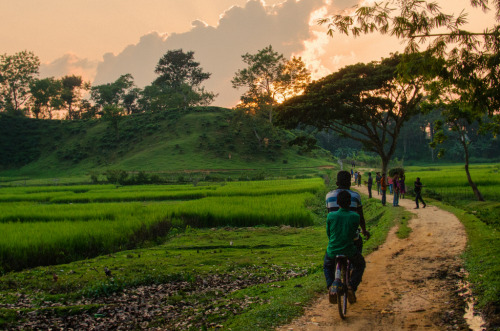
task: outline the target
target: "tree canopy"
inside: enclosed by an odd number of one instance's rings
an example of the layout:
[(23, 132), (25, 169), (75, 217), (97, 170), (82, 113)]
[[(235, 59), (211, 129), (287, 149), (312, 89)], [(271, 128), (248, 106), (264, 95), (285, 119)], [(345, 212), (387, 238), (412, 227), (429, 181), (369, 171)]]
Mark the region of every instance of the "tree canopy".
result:
[[(362, 143), (367, 150), (377, 153), (381, 158), (383, 171), (387, 170), (388, 163), (395, 150), (398, 136), (404, 122), (414, 115), (420, 112), (419, 104), (424, 94), (424, 85), (429, 77), (425, 75), (425, 68), (431, 73), (430, 67), (435, 67), (437, 60), (427, 54), (401, 55), (395, 54), (388, 58), (366, 64), (360, 63), (342, 68), (337, 72), (310, 84), (303, 94), (284, 102), (278, 110), (278, 118), (280, 123), (289, 128), (294, 128), (298, 126), (312, 126), (320, 130), (331, 130)], [(398, 69), (405, 65), (406, 76), (400, 75)]]
[(202, 105), (207, 105), (211, 103), (215, 97), (215, 93), (207, 92), (201, 85), (204, 81), (210, 78), (211, 74), (203, 71), (199, 62), (194, 61), (194, 52), (190, 51), (186, 53), (181, 49), (176, 50), (170, 50), (161, 57), (155, 69), (155, 73), (159, 75), (153, 83), (154, 88), (149, 88), (147, 92), (149, 97), (157, 100), (151, 104), (156, 104), (160, 107), (164, 106), (168, 107), (177, 107), (181, 106), (185, 108), (189, 106)]

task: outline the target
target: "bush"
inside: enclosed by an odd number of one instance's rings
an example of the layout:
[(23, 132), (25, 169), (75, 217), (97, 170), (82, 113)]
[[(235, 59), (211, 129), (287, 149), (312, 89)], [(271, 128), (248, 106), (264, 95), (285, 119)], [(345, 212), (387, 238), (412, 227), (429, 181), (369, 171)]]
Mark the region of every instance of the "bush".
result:
[(108, 182), (115, 184), (119, 184), (122, 185), (126, 184), (127, 178), (128, 178), (128, 174), (125, 170), (113, 169), (108, 169), (104, 174), (106, 177)]
[(150, 179), (148, 175), (143, 171), (141, 171), (137, 173), (137, 174), (134, 178), (135, 185), (136, 184), (146, 184), (150, 183)]
[(97, 184), (99, 181), (99, 177), (100, 173), (96, 171), (90, 171), (89, 175), (90, 175), (91, 182), (94, 184)]
[(393, 177), (394, 176), (397, 174), (399, 174), (400, 175), (405, 173), (405, 172), (404, 168), (397, 167), (399, 168), (394, 168), (389, 170), (389, 176)]

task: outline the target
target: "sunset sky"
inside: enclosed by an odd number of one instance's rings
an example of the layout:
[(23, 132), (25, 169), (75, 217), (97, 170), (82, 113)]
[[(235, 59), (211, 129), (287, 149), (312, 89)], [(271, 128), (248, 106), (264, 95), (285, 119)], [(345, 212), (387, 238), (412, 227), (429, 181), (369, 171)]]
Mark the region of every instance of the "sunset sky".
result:
[[(236, 71), (243, 68), (242, 55), (248, 52), (253, 53), (269, 45), (287, 57), (294, 55), (302, 56), (315, 78), (324, 76), (346, 65), (376, 60), (402, 49), (399, 41), (393, 38), (376, 34), (357, 38), (342, 36), (326, 37), (326, 28), (316, 24), (317, 19), (355, 5), (359, 0), (193, 0), (0, 0), (0, 53), (12, 54), (24, 50), (31, 50), (42, 60), (41, 75), (58, 77), (68, 74), (77, 74), (96, 84), (111, 82), (123, 74), (130, 73), (134, 76), (136, 84), (142, 87), (154, 80), (154, 67), (159, 59), (168, 49), (194, 50), (196, 59), (205, 70), (213, 74), (206, 84), (207, 89), (219, 94), (214, 105), (231, 107), (235, 105), (243, 91), (234, 90), (229, 82)], [(464, 8), (469, 14), (469, 28), (478, 31), (493, 24), (493, 14), (484, 15), (480, 10), (471, 9), (468, 0), (439, 0), (442, 7), (449, 12), (457, 14)]]

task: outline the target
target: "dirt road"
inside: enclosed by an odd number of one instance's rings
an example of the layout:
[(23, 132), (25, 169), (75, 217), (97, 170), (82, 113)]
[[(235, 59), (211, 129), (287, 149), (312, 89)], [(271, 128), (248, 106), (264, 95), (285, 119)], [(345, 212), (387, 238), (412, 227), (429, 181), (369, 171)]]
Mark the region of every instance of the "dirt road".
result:
[[(426, 208), (414, 209), (415, 202), (404, 198), (399, 205), (415, 214), (409, 225), (413, 230), (408, 239), (398, 239), (395, 234), (396, 228), (391, 230), (385, 243), (376, 251), (366, 257), (367, 265), (362, 283), (357, 292), (358, 302), (348, 307), (348, 317), (344, 321), (340, 319), (336, 307), (329, 303), (326, 294), (318, 299), (311, 307), (307, 308), (305, 314), (291, 324), (279, 328), (278, 330), (429, 330), (464, 329), (463, 321), (460, 325), (461, 313), (456, 307), (456, 296), (452, 294), (460, 264), (459, 257), (466, 245), (466, 234), (462, 224), (454, 215), (430, 205)], [(383, 208), (392, 208), (393, 196), (388, 194), (388, 206)], [(373, 197), (377, 198), (376, 190)], [(367, 194), (366, 187), (362, 188)]]

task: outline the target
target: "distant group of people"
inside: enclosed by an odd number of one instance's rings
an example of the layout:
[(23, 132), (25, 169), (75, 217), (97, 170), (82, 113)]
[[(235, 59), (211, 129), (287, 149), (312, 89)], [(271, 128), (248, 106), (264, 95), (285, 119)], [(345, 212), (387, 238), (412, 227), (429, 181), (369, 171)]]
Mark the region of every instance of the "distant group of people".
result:
[[(393, 206), (399, 206), (399, 199), (404, 198), (407, 192), (406, 179), (405, 173), (403, 172), (397, 172), (392, 176), (388, 176), (384, 173), (376, 172), (375, 181), (377, 188), (377, 194), (382, 195), (381, 199), (382, 205), (386, 206), (387, 200), (387, 189), (393, 196)], [(415, 210), (419, 208), (419, 200), (425, 209), (426, 205), (422, 198), (421, 194), (423, 185), (421, 182), (419, 177), (417, 177), (414, 186), (414, 191), (416, 196), (415, 200), (416, 204)], [(371, 172), (367, 172), (368, 177), (366, 183), (367, 183), (369, 198), (372, 198), (372, 194), (373, 178)], [(355, 185), (361, 186), (361, 172), (351, 170), (351, 177), (353, 177)]]
[(351, 171), (351, 178), (354, 177), (354, 181), (355, 185), (360, 186), (361, 186), (361, 172), (357, 171), (354, 172), (352, 168)]

